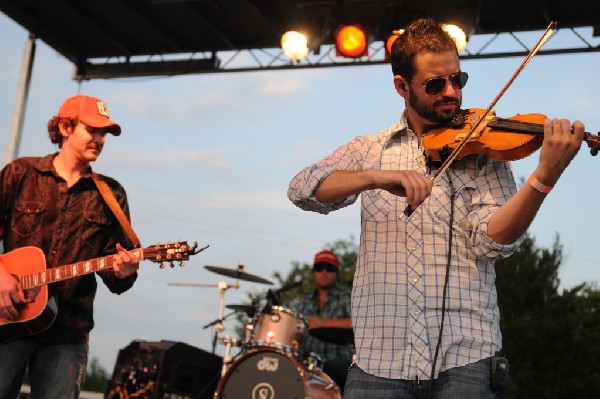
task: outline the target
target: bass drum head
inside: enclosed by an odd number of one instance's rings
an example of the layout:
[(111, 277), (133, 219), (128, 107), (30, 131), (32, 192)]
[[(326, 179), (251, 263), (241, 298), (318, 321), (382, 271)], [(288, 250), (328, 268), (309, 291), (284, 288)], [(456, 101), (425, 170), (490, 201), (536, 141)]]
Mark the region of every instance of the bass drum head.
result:
[[(313, 397), (314, 391), (321, 391), (325, 387), (310, 386), (314, 384), (320, 385), (325, 383), (320, 377), (315, 380), (317, 376), (307, 370), (293, 358), (280, 351), (265, 348), (258, 350), (252, 350), (233, 363), (219, 383), (216, 398), (221, 399), (303, 399)], [(315, 396), (321, 398), (338, 398), (339, 387), (335, 386), (330, 397), (329, 392)]]

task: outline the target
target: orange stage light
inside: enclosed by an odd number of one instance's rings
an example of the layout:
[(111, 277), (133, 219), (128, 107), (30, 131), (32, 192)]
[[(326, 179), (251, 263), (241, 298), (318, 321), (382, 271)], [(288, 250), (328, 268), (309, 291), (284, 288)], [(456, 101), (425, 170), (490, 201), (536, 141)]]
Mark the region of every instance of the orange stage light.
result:
[(336, 35), (336, 55), (351, 58), (356, 58), (368, 55), (368, 42), (366, 33), (364, 29), (357, 25), (345, 25), (338, 29)]
[(391, 54), (392, 46), (395, 40), (398, 38), (399, 34), (394, 32), (387, 38), (385, 46), (387, 54)]

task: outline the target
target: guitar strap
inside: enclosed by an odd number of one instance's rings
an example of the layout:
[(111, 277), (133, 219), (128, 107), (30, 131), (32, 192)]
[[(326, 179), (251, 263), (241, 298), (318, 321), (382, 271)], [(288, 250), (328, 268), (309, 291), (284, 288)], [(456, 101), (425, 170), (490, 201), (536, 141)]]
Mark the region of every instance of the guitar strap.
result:
[(140, 247), (141, 245), (140, 241), (116, 199), (112, 191), (106, 183), (100, 179), (98, 174), (92, 172), (93, 179), (99, 191), (107, 204), (122, 226), (124, 230), (136, 248)]

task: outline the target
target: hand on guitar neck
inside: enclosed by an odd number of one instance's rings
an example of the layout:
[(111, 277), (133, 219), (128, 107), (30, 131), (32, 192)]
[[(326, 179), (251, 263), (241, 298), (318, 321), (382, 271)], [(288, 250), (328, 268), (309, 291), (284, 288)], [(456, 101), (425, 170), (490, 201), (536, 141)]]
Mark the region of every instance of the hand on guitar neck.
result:
[(0, 256), (0, 343), (18, 336), (37, 334), (48, 328), (54, 320), (57, 311), (56, 300), (48, 296), (48, 284), (96, 272), (112, 270), (116, 277), (121, 279), (130, 276), (138, 269), (140, 260), (145, 259), (161, 264), (161, 269), (167, 261), (172, 268), (177, 260), (181, 267), (189, 257), (202, 251), (209, 246), (197, 250), (197, 243), (191, 248), (184, 240), (176, 243), (163, 244), (127, 251), (117, 243), (117, 254), (47, 269), (44, 253), (38, 248), (29, 246), (16, 249)]

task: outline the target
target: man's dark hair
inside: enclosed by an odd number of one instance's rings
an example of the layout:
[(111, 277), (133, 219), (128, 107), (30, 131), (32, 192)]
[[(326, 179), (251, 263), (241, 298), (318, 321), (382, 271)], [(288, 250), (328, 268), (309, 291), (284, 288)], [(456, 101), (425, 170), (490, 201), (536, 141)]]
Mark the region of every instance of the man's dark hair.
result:
[(391, 64), (393, 74), (402, 76), (411, 80), (415, 72), (414, 61), (415, 56), (421, 51), (439, 52), (451, 50), (458, 52), (455, 42), (449, 34), (443, 29), (443, 25), (430, 18), (424, 18), (415, 20), (409, 24), (394, 42), (391, 51)]
[(55, 116), (48, 121), (47, 126), (49, 137), (52, 143), (59, 145), (59, 148), (62, 148), (63, 137), (61, 133), (59, 128), (61, 123), (64, 128), (71, 129), (71, 130), (75, 128), (80, 121), (76, 118), (62, 118)]

